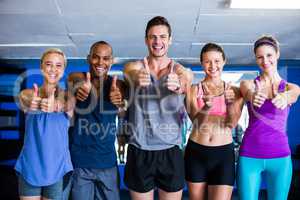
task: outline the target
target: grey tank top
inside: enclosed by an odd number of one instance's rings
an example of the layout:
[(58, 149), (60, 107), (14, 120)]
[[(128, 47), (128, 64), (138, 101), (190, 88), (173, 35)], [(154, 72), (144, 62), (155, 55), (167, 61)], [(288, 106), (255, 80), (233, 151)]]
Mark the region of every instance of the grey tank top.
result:
[[(151, 75), (151, 84), (146, 87), (139, 87), (131, 88), (129, 101), (131, 101), (128, 110), (128, 125), (129, 143), (140, 149), (147, 150), (161, 150), (170, 148), (176, 145), (181, 145), (182, 141), (182, 136), (181, 132), (182, 124), (181, 113), (185, 112), (184, 101), (184, 94), (179, 95), (167, 89), (165, 85), (168, 73), (158, 79)], [(169, 73), (173, 72), (176, 66), (174, 62), (171, 62), (168, 67), (170, 69)]]

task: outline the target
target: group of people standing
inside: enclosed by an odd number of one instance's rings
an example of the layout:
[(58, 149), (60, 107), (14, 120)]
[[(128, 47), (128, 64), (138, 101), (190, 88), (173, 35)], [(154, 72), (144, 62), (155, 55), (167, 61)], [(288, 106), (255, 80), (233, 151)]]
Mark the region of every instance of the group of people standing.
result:
[[(172, 40), (171, 26), (164, 17), (158, 16), (151, 19), (146, 26), (145, 41), (149, 54), (142, 60), (127, 63), (124, 68), (124, 81), (107, 74), (114, 62), (112, 46), (103, 40), (92, 44), (88, 57), (89, 71), (73, 73), (68, 76), (68, 90), (64, 91), (57, 86), (68, 63), (63, 52), (58, 49), (48, 49), (41, 58), (41, 70), (45, 81), (39, 88), (35, 83), (32, 89), (24, 89), (19, 96), (21, 108), (26, 112), (26, 121), (24, 146), (15, 166), (19, 180), (19, 193), (21, 199), (63, 199), (63, 176), (73, 170), (70, 182), (72, 186), (70, 194), (74, 200), (85, 200), (100, 199), (119, 200), (119, 178), (116, 155), (115, 144), (117, 130), (116, 117), (125, 117), (128, 125), (125, 133), (128, 138), (127, 161), (125, 166), (124, 181), (133, 200), (149, 200), (154, 198), (154, 188), (158, 189), (159, 200), (180, 200), (186, 181), (190, 199), (230, 200), (235, 180), (234, 150), (231, 132), (239, 120), (244, 102), (246, 102), (250, 118), (242, 144), (237, 171), (237, 183), (240, 199), (245, 200), (257, 200), (262, 172), (266, 174), (268, 193), (268, 199), (283, 200), (287, 198), (292, 172), (290, 153), (286, 132), (286, 125), (289, 108), (297, 99), (300, 93), (299, 87), (282, 79), (277, 70), (277, 62), (279, 58), (279, 47), (277, 42), (272, 36), (264, 36), (255, 41), (254, 54), (261, 73), (255, 80), (242, 81), (240, 87), (233, 86), (220, 78), (226, 61), (225, 53), (220, 45), (208, 42), (201, 50), (200, 61), (206, 77), (197, 84), (192, 84), (193, 72), (168, 57), (168, 50)], [(182, 142), (182, 120), (180, 116), (184, 108), (194, 125), (184, 153), (179, 148)], [(70, 118), (74, 124), (68, 132)]]

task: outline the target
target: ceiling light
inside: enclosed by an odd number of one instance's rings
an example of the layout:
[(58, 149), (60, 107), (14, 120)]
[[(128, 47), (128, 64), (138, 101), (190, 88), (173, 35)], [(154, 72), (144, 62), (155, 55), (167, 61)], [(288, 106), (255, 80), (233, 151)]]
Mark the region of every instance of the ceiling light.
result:
[(296, 0), (231, 0), (230, 8), (252, 9), (300, 9), (300, 1)]

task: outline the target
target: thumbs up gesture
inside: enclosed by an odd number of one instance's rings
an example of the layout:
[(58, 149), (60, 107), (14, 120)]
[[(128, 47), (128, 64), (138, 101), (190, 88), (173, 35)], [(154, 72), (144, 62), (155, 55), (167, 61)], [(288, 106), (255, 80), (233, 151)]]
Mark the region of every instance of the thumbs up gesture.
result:
[[(166, 82), (166, 87), (171, 91), (176, 92), (180, 90), (181, 86), (179, 76), (172, 70), (170, 71), (172, 72), (168, 74)], [(174, 61), (172, 60), (171, 66), (174, 66)]]
[(33, 92), (32, 97), (30, 101), (29, 110), (34, 111), (38, 110), (40, 107), (41, 99), (38, 95), (38, 89), (39, 91), (37, 84), (34, 83), (33, 86)]
[(110, 90), (110, 94), (109, 94), (111, 102), (117, 107), (119, 108), (119, 107), (123, 106), (123, 101), (122, 94), (120, 89), (117, 85), (117, 77), (116, 74), (113, 78)]
[(230, 82), (226, 84), (224, 93), (225, 99), (226, 104), (230, 104), (233, 103), (236, 97), (235, 98), (235, 93), (232, 87), (232, 83)]
[(50, 92), (47, 98), (42, 98), (40, 107), (43, 112), (54, 112), (56, 107), (55, 96), (55, 94), (56, 88), (53, 88)]
[(145, 68), (140, 69), (137, 75), (138, 76), (137, 79), (137, 85), (142, 87), (146, 87), (150, 85), (151, 83), (150, 71), (147, 59), (145, 56), (144, 61)]
[(76, 99), (78, 99), (80, 101), (85, 101), (88, 97), (92, 87), (91, 78), (90, 72), (87, 72), (86, 76), (86, 80), (83, 83), (78, 89), (76, 93)]
[(202, 98), (204, 102), (206, 108), (209, 109), (212, 107), (213, 103), (213, 96), (211, 92), (209, 91), (208, 87), (204, 82), (203, 85), (203, 96)]
[(266, 94), (264, 94), (262, 90), (263, 90), (264, 85), (258, 80), (255, 80), (255, 91), (252, 98), (252, 104), (257, 107), (260, 108), (262, 106), (265, 101), (267, 97)]
[(273, 105), (279, 109), (284, 109), (288, 106), (287, 95), (285, 92), (281, 93), (278, 93), (278, 91), (275, 85), (273, 83), (272, 85), (273, 98), (272, 101)]

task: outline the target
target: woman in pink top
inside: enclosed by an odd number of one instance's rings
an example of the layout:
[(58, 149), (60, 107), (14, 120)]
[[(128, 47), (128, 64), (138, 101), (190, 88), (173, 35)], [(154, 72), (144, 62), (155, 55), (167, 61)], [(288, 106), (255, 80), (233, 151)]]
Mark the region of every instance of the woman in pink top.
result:
[(254, 51), (257, 63), (262, 73), (254, 80), (250, 80), (242, 81), (240, 87), (242, 95), (247, 103), (249, 115), (249, 124), (245, 132), (240, 151), (239, 163), (237, 168), (238, 176), (237, 180), (238, 186), (239, 196), (241, 200), (257, 200), (261, 182), (261, 175), (264, 174), (267, 182), (267, 192), (269, 200), (287, 200), (292, 173), (292, 164), (290, 154), (290, 150), (286, 133), (286, 127), (288, 114), (290, 105), (296, 101), (300, 93), (300, 89), (297, 85), (287, 82), (281, 78), (277, 70), (277, 63), (280, 54), (277, 40), (271, 36), (263, 36), (256, 41), (254, 45)]
[(208, 43), (202, 49), (200, 56), (200, 60), (206, 75), (204, 79), (196, 85), (192, 86), (187, 93), (186, 100), (186, 105), (189, 116), (193, 123), (193, 129), (188, 142), (185, 152), (185, 175), (188, 183), (189, 195), (191, 200), (204, 200), (207, 192), (209, 199), (216, 200), (230, 200), (235, 178), (234, 153), (234, 148), (232, 138), (231, 129), (235, 127), (240, 116), (243, 102), (238, 88), (230, 86), (230, 84), (226, 84), (221, 78), (222, 71), (226, 61), (224, 51), (219, 45), (212, 43)]

